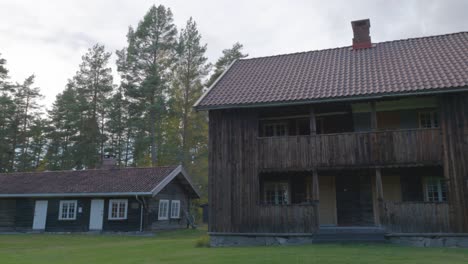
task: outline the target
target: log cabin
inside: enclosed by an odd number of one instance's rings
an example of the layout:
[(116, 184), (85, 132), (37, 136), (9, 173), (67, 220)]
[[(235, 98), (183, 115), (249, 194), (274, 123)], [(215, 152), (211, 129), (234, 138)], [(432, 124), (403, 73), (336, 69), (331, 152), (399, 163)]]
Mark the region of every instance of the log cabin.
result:
[[(55, 171), (0, 174), (0, 232), (136, 232), (183, 228), (187, 228), (191, 221), (188, 217), (192, 200), (199, 198), (198, 189), (193, 185), (189, 176), (181, 166), (152, 167), (148, 168), (116, 168), (112, 166), (105, 166), (100, 169), (73, 171)], [(108, 160), (104, 162), (108, 165), (113, 161)]]
[(369, 240), (385, 238), (397, 241), (416, 237), (428, 245), (468, 245), (468, 92), (468, 32), (464, 32), (375, 43), (370, 41), (370, 20), (351, 21), (354, 35), (352, 45), (345, 47), (256, 58), (247, 58), (234, 61), (193, 107), (200, 111), (209, 111), (209, 232), (213, 246), (245, 244), (275, 244), (329, 240)]

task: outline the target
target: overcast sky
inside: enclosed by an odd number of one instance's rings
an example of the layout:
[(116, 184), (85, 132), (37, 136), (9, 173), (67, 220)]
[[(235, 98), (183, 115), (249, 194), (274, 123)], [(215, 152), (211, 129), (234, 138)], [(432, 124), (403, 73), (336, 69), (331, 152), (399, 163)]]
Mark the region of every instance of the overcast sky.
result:
[(208, 44), (207, 56), (212, 63), (220, 56), (222, 50), (231, 46), (234, 42), (238, 41), (244, 44), (245, 50), (252, 57), (347, 46), (351, 44), (352, 34), (350, 21), (370, 17), (372, 42), (376, 42), (464, 31), (468, 31), (468, 0), (378, 1), (374, 0), (364, 1), (353, 0), (343, 1), (327, 1), (298, 0), (280, 1), (268, 0), (264, 1), (248, 0), (196, 0), (149, 1), (143, 0), (9, 0), (0, 0), (0, 52), (3, 58), (7, 59), (12, 81), (21, 81), (34, 72), (39, 87), (45, 96), (43, 104), (49, 107), (57, 94), (63, 90), (67, 79), (71, 78), (77, 70), (82, 56), (90, 46), (96, 43), (104, 44), (108, 50), (114, 52), (126, 45), (126, 33), (130, 25), (135, 27), (152, 4), (162, 4), (172, 9), (176, 25), (181, 28), (191, 15), (197, 22), (204, 42)]

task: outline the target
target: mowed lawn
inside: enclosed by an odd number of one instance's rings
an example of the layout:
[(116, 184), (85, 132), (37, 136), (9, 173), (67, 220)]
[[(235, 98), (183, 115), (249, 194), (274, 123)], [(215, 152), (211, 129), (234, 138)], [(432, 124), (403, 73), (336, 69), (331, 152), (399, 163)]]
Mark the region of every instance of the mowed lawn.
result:
[(359, 244), (327, 244), (295, 246), (249, 247), (223, 248), (195, 248), (195, 241), (206, 233), (201, 230), (167, 231), (153, 237), (124, 236), (116, 235), (50, 235), (46, 234), (0, 235), (0, 263), (45, 263), (49, 264), (58, 263), (140, 263), (234, 263), (286, 263), (290, 264), (301, 263), (417, 263), (423, 264), (436, 263), (468, 263), (468, 249), (444, 248), (420, 248), (400, 246), (385, 244), (363, 245)]

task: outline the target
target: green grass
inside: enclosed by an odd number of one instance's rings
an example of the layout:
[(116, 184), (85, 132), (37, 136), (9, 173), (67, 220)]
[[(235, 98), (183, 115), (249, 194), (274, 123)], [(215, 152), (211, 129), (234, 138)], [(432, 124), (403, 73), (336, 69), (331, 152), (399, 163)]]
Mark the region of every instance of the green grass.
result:
[(408, 247), (384, 244), (366, 245), (353, 244), (349, 245), (327, 244), (295, 246), (213, 248), (195, 247), (196, 241), (206, 233), (201, 230), (182, 230), (164, 232), (152, 237), (121, 236), (115, 235), (55, 235), (39, 234), (17, 235), (0, 235), (0, 263), (45, 263), (49, 264), (58, 263), (139, 263), (201, 263), (205, 264), (214, 263), (279, 263), (283, 264), (310, 263), (418, 263), (424, 264), (437, 263), (468, 263), (468, 249), (440, 248), (422, 248)]

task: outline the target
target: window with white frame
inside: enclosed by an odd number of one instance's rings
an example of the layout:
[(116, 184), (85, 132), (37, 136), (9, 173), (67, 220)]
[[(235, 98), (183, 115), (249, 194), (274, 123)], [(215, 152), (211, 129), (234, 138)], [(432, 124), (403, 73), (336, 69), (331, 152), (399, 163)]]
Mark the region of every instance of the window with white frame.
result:
[(158, 220), (168, 220), (169, 208), (169, 200), (160, 200), (159, 203), (159, 209), (158, 216)]
[(443, 178), (439, 177), (427, 177), (425, 183), (426, 181), (426, 200), (429, 202), (444, 202), (448, 199), (447, 198), (446, 184)]
[(289, 204), (289, 184), (286, 182), (265, 182), (264, 185), (264, 201), (266, 204), (277, 205)]
[(76, 220), (77, 206), (77, 201), (75, 200), (61, 200), (59, 206), (59, 220)]
[(111, 199), (110, 201), (109, 199), (109, 204), (108, 219), (111, 220), (123, 220), (127, 219), (128, 200), (126, 199)]
[(172, 219), (176, 219), (180, 218), (180, 200), (172, 200), (171, 203), (171, 217)]
[(436, 111), (421, 111), (423, 112), (419, 112), (419, 127), (422, 128), (438, 128), (439, 126), (439, 124), (438, 115)]

